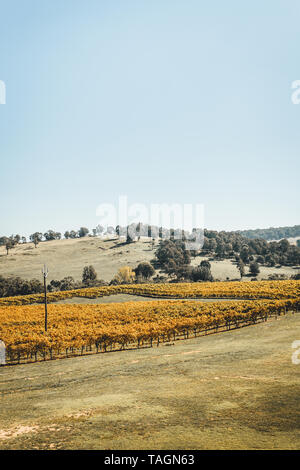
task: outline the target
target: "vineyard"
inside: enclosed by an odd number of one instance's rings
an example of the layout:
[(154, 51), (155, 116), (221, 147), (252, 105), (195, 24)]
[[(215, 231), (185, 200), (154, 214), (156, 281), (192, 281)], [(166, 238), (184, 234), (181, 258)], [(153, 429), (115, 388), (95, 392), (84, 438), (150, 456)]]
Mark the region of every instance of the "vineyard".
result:
[[(105, 286), (73, 290), (48, 293), (48, 301), (51, 302), (77, 297), (94, 298), (119, 294), (128, 294), (158, 298), (175, 298), (179, 299), (198, 298), (216, 298), (267, 299), (283, 299), (300, 297), (300, 281), (292, 280), (287, 280), (283, 281), (231, 282), (212, 282), (190, 283), (162, 284), (134, 284), (110, 286)], [(0, 298), (0, 306), (19, 305), (27, 305), (35, 303), (44, 303), (44, 294), (33, 294), (29, 295)]]
[(50, 305), (48, 312), (49, 320), (47, 333), (43, 331), (44, 317), (43, 305), (9, 306), (0, 307), (0, 338), (6, 343), (7, 363), (16, 363), (43, 360), (82, 354), (96, 353), (134, 348), (159, 346), (160, 342), (173, 341), (240, 327), (264, 321), (271, 317), (284, 314), (289, 311), (297, 312), (300, 306), (299, 298), (277, 300), (233, 301), (208, 303), (183, 300), (169, 300), (145, 302), (133, 302), (91, 305)]

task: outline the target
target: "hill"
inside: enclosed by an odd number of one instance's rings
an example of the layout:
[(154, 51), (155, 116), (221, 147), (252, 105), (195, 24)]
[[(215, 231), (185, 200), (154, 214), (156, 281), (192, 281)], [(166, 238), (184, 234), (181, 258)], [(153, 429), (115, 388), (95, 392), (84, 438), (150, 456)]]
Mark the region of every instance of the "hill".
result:
[(298, 449), (300, 444), (298, 396), (300, 392), (299, 379), (299, 367), (291, 362), (292, 343), (300, 334), (298, 314), (289, 314), (276, 320), (218, 334), (176, 342), (175, 346), (126, 351), (9, 367), (1, 370), (0, 390), (1, 394), (0, 449), (226, 449)]
[[(33, 243), (19, 244), (9, 251), (7, 256), (5, 246), (0, 246), (0, 275), (6, 276), (13, 275), (26, 279), (41, 278), (41, 268), (45, 262), (49, 269), (48, 281), (55, 279), (61, 279), (67, 276), (71, 276), (76, 280), (81, 280), (83, 266), (93, 265), (98, 273), (98, 278), (109, 282), (121, 266), (127, 265), (133, 268), (141, 261), (151, 261), (154, 257), (156, 244), (153, 251), (150, 239), (145, 239), (129, 244), (125, 244), (117, 238), (105, 239), (94, 237), (85, 237), (83, 238), (43, 241), (35, 248)], [(210, 261), (212, 274), (215, 279), (223, 280), (230, 279), (239, 279), (239, 273), (235, 264), (229, 259)], [(297, 273), (297, 269), (290, 267), (271, 267), (261, 266), (258, 279), (266, 278), (271, 274), (283, 274), (290, 276)], [(192, 260), (192, 265), (199, 265), (206, 257), (198, 256)], [(250, 280), (246, 276), (243, 280)]]
[(288, 239), (292, 242), (300, 238), (300, 225), (296, 225), (291, 227), (288, 226), (284, 227), (272, 227), (264, 229), (255, 229), (238, 231), (236, 232), (247, 238), (253, 239), (260, 238), (270, 241), (284, 239), (284, 238)]
[(76, 281), (81, 279), (83, 267), (87, 265), (93, 265), (98, 273), (98, 277), (106, 281), (110, 281), (117, 271), (119, 267), (126, 265), (134, 267), (141, 261), (149, 261), (154, 257), (154, 253), (148, 240), (126, 245), (117, 239), (103, 239), (96, 237), (86, 237), (84, 238), (68, 239), (45, 241), (38, 244), (37, 248), (34, 247), (33, 243), (19, 244), (6, 255), (5, 247), (0, 247), (0, 274), (5, 275), (18, 275), (23, 278), (28, 279), (37, 278), (41, 278), (41, 268), (45, 262), (49, 269), (49, 273), (48, 280), (57, 279), (61, 279), (66, 276), (73, 276)]

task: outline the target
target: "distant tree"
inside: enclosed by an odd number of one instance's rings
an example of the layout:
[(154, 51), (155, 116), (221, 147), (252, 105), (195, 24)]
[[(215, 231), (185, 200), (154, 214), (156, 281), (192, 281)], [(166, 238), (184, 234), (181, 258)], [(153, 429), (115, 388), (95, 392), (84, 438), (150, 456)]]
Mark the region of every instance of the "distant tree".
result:
[(8, 239), (8, 240), (5, 245), (6, 251), (7, 251), (7, 255), (9, 254), (9, 250), (11, 250), (15, 245), (11, 239)]
[(72, 229), (69, 233), (69, 238), (74, 239), (78, 237), (78, 232), (77, 232), (73, 230)]
[(282, 253), (286, 253), (288, 250), (290, 246), (289, 242), (287, 241), (289, 240), (284, 239), (279, 241), (279, 247)]
[(162, 239), (164, 240), (160, 240), (159, 246), (155, 254), (157, 261), (158, 265), (163, 269), (170, 275), (175, 274), (178, 269), (190, 264), (190, 254), (188, 250), (186, 250), (185, 243), (180, 240), (167, 240)]
[(140, 276), (146, 279), (148, 279), (154, 275), (155, 271), (155, 270), (152, 265), (148, 262), (141, 262), (134, 270), (136, 276)]
[(74, 288), (75, 282), (73, 277), (72, 276), (68, 276), (64, 278), (60, 281), (60, 290), (63, 291), (70, 290)]
[(134, 282), (135, 278), (135, 272), (129, 266), (126, 266), (119, 268), (117, 275), (112, 279), (111, 284), (129, 284)]
[(99, 234), (99, 236), (103, 234), (104, 231), (104, 227), (99, 224), (96, 226), (96, 232), (98, 236)]
[(201, 269), (203, 267), (208, 267), (206, 268), (211, 269), (211, 264), (208, 260), (205, 260), (201, 261), (200, 265)]
[(257, 262), (253, 261), (254, 262), (251, 262), (249, 267), (250, 271), (251, 274), (255, 276), (257, 276), (258, 275), (260, 271), (259, 266)]
[(22, 243), (26, 244), (27, 241), (25, 236), (23, 236), (21, 237)]
[(210, 270), (211, 269), (206, 266), (204, 266), (202, 267), (200, 266), (196, 268), (193, 268), (191, 275), (192, 279), (194, 282), (201, 281), (206, 281), (206, 282), (214, 280)]
[(243, 260), (240, 258), (239, 258), (237, 263), (237, 267), (239, 271), (241, 279), (242, 279), (242, 278), (245, 274), (245, 266)]
[(80, 238), (84, 237), (89, 233), (89, 229), (85, 227), (81, 227), (78, 232), (78, 234)]
[(212, 253), (216, 252), (217, 244), (217, 242), (215, 238), (213, 238), (209, 240), (209, 246), (208, 244), (209, 249)]
[(35, 246), (35, 248), (37, 247), (38, 243), (40, 243), (42, 241), (42, 237), (43, 237), (42, 233), (38, 232), (34, 232), (36, 233), (31, 234), (29, 238), (31, 242), (33, 242)]
[(156, 239), (152, 238), (151, 243), (152, 251), (154, 248), (155, 244), (155, 240)]
[(223, 242), (219, 242), (217, 245), (216, 249), (215, 251), (218, 257), (223, 258), (225, 255), (225, 244)]
[(265, 260), (268, 265), (272, 267), (275, 266), (276, 262), (276, 260), (275, 255), (268, 254), (267, 256), (266, 254)]
[(71, 232), (67, 231), (64, 233), (64, 237), (67, 239), (71, 238), (70, 237), (70, 233)]
[(5, 246), (7, 242), (9, 239), (9, 238), (5, 236), (1, 236), (3, 237), (0, 237), (0, 246)]
[(241, 250), (240, 253), (240, 257), (244, 263), (248, 263), (249, 261), (249, 249), (247, 245), (244, 245)]
[(133, 235), (131, 230), (127, 230), (126, 243), (129, 244), (134, 242), (135, 238)]
[(97, 274), (94, 267), (91, 265), (89, 266), (85, 266), (83, 270), (82, 278), (82, 282), (84, 285), (88, 285), (90, 284), (97, 279)]
[(107, 229), (107, 234), (112, 235), (112, 236), (116, 235), (115, 228), (112, 226), (108, 226)]
[(233, 247), (232, 243), (229, 243), (229, 242), (225, 244), (225, 251), (228, 255), (229, 254), (233, 251)]
[(35, 279), (31, 280), (24, 280), (18, 277), (11, 276), (7, 278), (0, 276), (0, 297), (3, 297), (19, 295), (25, 295), (30, 294), (39, 293), (43, 291), (43, 287), (40, 281)]
[(136, 225), (136, 236), (139, 237), (141, 236), (141, 232), (142, 226), (140, 222)]
[(56, 236), (56, 234), (54, 230), (48, 230), (48, 231), (44, 233), (44, 236), (45, 240), (49, 241), (54, 240), (55, 240)]

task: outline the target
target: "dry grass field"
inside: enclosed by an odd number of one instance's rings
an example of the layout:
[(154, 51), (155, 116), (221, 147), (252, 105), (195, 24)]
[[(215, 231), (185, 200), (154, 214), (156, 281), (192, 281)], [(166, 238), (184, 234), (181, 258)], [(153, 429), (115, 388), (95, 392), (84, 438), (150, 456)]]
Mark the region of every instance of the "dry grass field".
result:
[[(109, 282), (121, 266), (127, 265), (133, 268), (141, 261), (149, 261), (154, 258), (155, 251), (151, 248), (151, 243), (147, 240), (143, 240), (127, 245), (117, 239), (105, 240), (98, 238), (86, 237), (88, 238), (41, 242), (35, 249), (33, 243), (20, 244), (6, 255), (5, 247), (0, 247), (0, 276), (17, 275), (26, 279), (41, 278), (41, 268), (45, 262), (49, 268), (49, 281), (53, 279), (61, 279), (66, 276), (73, 276), (76, 281), (81, 279), (83, 267), (87, 265), (93, 265), (98, 273), (98, 278)], [(223, 280), (230, 279), (239, 279), (239, 273), (235, 265), (229, 260), (212, 261), (212, 274), (215, 279)], [(258, 279), (267, 278), (269, 274), (285, 274), (290, 276), (299, 271), (291, 267), (272, 268), (268, 267), (261, 267)], [(199, 256), (192, 260), (192, 265), (198, 265), (204, 258)], [(248, 276), (243, 280), (249, 280)]]
[(1, 411), (0, 416), (0, 449), (246, 449), (298, 449), (300, 445), (300, 412), (299, 405), (300, 383), (300, 365), (291, 364), (292, 341), (300, 338), (299, 314), (289, 314), (278, 319), (240, 329), (189, 340), (176, 341), (174, 345), (146, 349), (117, 352), (31, 364), (0, 368)]

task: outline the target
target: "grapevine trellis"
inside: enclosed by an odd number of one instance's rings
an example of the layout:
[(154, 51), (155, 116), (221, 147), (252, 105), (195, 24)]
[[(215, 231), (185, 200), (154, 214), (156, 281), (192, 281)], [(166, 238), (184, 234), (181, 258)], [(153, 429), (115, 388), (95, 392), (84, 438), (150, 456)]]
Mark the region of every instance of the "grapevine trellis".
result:
[(43, 309), (41, 305), (0, 307), (0, 334), (7, 344), (7, 363), (14, 363), (52, 359), (63, 357), (145, 347), (154, 347), (167, 342), (210, 334), (241, 327), (265, 321), (269, 318), (284, 314), (288, 311), (298, 312), (299, 308), (299, 299), (272, 300), (232, 301), (207, 303), (191, 301), (169, 301), (133, 302), (113, 304), (75, 305), (51, 305), (51, 320), (47, 333), (43, 331)]
[[(47, 293), (48, 302), (53, 302), (76, 297), (91, 298), (95, 298), (118, 294), (127, 294), (159, 298), (224, 298), (259, 299), (263, 298), (272, 299), (278, 299), (295, 298), (300, 297), (300, 282), (296, 280), (281, 280), (283, 281), (229, 282), (203, 282), (187, 283), (165, 284), (134, 284), (96, 287), (73, 290)], [(17, 305), (28, 305), (34, 303), (44, 303), (44, 294), (33, 294), (29, 295), (0, 298), (0, 306)]]

